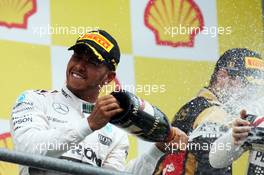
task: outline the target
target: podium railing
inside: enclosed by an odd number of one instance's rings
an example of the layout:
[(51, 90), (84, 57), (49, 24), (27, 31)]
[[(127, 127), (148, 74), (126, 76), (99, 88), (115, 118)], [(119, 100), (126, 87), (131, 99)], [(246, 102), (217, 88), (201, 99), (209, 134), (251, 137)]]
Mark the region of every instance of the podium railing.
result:
[(13, 151), (7, 150), (9, 149), (0, 148), (0, 160), (18, 164), (32, 167), (40, 169), (49, 170), (60, 172), (77, 175), (132, 175), (126, 172), (118, 172), (101, 168), (90, 166), (86, 164), (79, 163), (50, 157), (38, 155), (32, 155), (24, 153)]

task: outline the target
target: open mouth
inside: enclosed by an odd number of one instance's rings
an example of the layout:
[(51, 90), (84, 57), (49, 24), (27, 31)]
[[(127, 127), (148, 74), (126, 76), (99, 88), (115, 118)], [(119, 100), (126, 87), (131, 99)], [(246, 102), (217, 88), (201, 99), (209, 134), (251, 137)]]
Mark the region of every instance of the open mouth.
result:
[(82, 79), (82, 80), (86, 78), (84, 75), (78, 72), (74, 71), (72, 71), (71, 74), (73, 78), (78, 79)]

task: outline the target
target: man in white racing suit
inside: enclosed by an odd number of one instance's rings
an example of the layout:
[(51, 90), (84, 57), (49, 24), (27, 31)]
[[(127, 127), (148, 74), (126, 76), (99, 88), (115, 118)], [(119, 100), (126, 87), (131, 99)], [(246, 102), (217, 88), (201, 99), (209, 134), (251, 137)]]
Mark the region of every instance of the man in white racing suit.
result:
[[(163, 143), (156, 143), (150, 150), (137, 159), (125, 166), (125, 160), (128, 153), (129, 144), (127, 134), (112, 124), (108, 123), (112, 117), (123, 111), (118, 102), (112, 95), (107, 95), (102, 97), (98, 97), (101, 88), (113, 80), (115, 76), (116, 65), (119, 63), (120, 53), (118, 45), (114, 38), (106, 32), (102, 30), (89, 32), (79, 37), (75, 45), (68, 49), (74, 51), (67, 66), (66, 75), (66, 85), (62, 89), (57, 91), (33, 90), (26, 91), (19, 96), (12, 111), (12, 117), (10, 122), (11, 128), (11, 132), (14, 142), (15, 150), (32, 154), (37, 154), (70, 160), (89, 164), (95, 166), (121, 171), (127, 171), (136, 174), (148, 175), (154, 171), (156, 163), (163, 154), (164, 148)], [(54, 172), (45, 171), (29, 167), (21, 166), (20, 175), (37, 174), (54, 174)], [(176, 132), (174, 142), (187, 142), (188, 138), (180, 129), (173, 128)]]
[[(259, 116), (253, 121), (250, 122), (244, 118), (246, 118), (246, 111), (242, 110), (240, 115), (242, 116), (232, 121), (232, 129), (227, 133), (215, 141), (209, 155), (209, 160), (211, 165), (215, 168), (222, 168), (230, 165), (233, 161), (237, 159), (245, 152), (250, 148), (249, 153), (247, 173), (249, 175), (264, 175), (264, 157), (263, 136), (263, 132), (261, 138), (262, 145), (257, 145), (262, 149), (252, 149), (252, 146), (248, 147), (246, 142), (250, 131), (252, 126), (264, 128), (264, 117)], [(225, 148), (219, 145), (225, 145), (227, 144), (231, 145), (229, 149), (223, 149)], [(263, 104), (263, 98), (261, 98)], [(263, 110), (263, 105), (262, 106), (262, 112)], [(255, 111), (257, 110), (252, 110)]]

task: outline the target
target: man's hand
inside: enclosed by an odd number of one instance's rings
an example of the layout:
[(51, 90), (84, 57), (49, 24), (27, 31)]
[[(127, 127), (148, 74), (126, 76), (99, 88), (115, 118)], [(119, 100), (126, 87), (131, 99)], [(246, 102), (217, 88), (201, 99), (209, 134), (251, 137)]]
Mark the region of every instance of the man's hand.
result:
[(164, 143), (166, 142), (160, 142), (156, 143), (156, 147), (163, 152), (169, 152), (171, 153), (176, 150), (180, 150), (182, 151), (186, 149), (188, 144), (188, 136), (181, 130), (175, 127), (173, 127), (172, 130), (173, 139), (171, 141)]
[(241, 142), (242, 141), (247, 137), (249, 133), (251, 128), (250, 126), (250, 122), (244, 119), (246, 116), (246, 111), (244, 110), (242, 110), (240, 114), (240, 117), (235, 119), (232, 124), (232, 135), (234, 140), (234, 144), (237, 145), (239, 145)]
[(97, 100), (94, 108), (92, 112), (88, 118), (88, 122), (91, 129), (93, 130), (97, 130), (103, 127), (109, 122), (111, 118), (117, 114), (122, 112), (123, 110), (120, 106), (117, 100), (111, 95), (107, 95), (102, 97), (101, 97)]

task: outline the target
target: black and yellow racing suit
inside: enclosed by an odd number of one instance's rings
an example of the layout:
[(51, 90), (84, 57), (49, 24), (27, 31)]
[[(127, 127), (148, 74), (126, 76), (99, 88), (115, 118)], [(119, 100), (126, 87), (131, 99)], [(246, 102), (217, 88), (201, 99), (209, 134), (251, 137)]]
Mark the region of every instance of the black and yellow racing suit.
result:
[[(224, 132), (228, 129), (226, 124), (224, 120), (229, 114), (223, 109), (223, 105), (219, 102), (217, 98), (211, 91), (206, 88), (204, 88), (198, 93), (197, 97), (190, 101), (181, 108), (176, 114), (173, 120), (172, 125), (182, 130), (191, 137), (191, 135), (201, 131), (212, 130), (201, 136), (196, 138), (188, 145), (187, 150), (183, 152), (169, 153), (163, 156), (159, 161), (153, 174), (172, 175), (228, 175), (232, 174), (231, 166), (226, 168), (218, 169), (212, 168), (209, 162), (209, 158), (208, 158), (211, 146), (212, 143)], [(192, 146), (196, 144), (196, 147)]]

